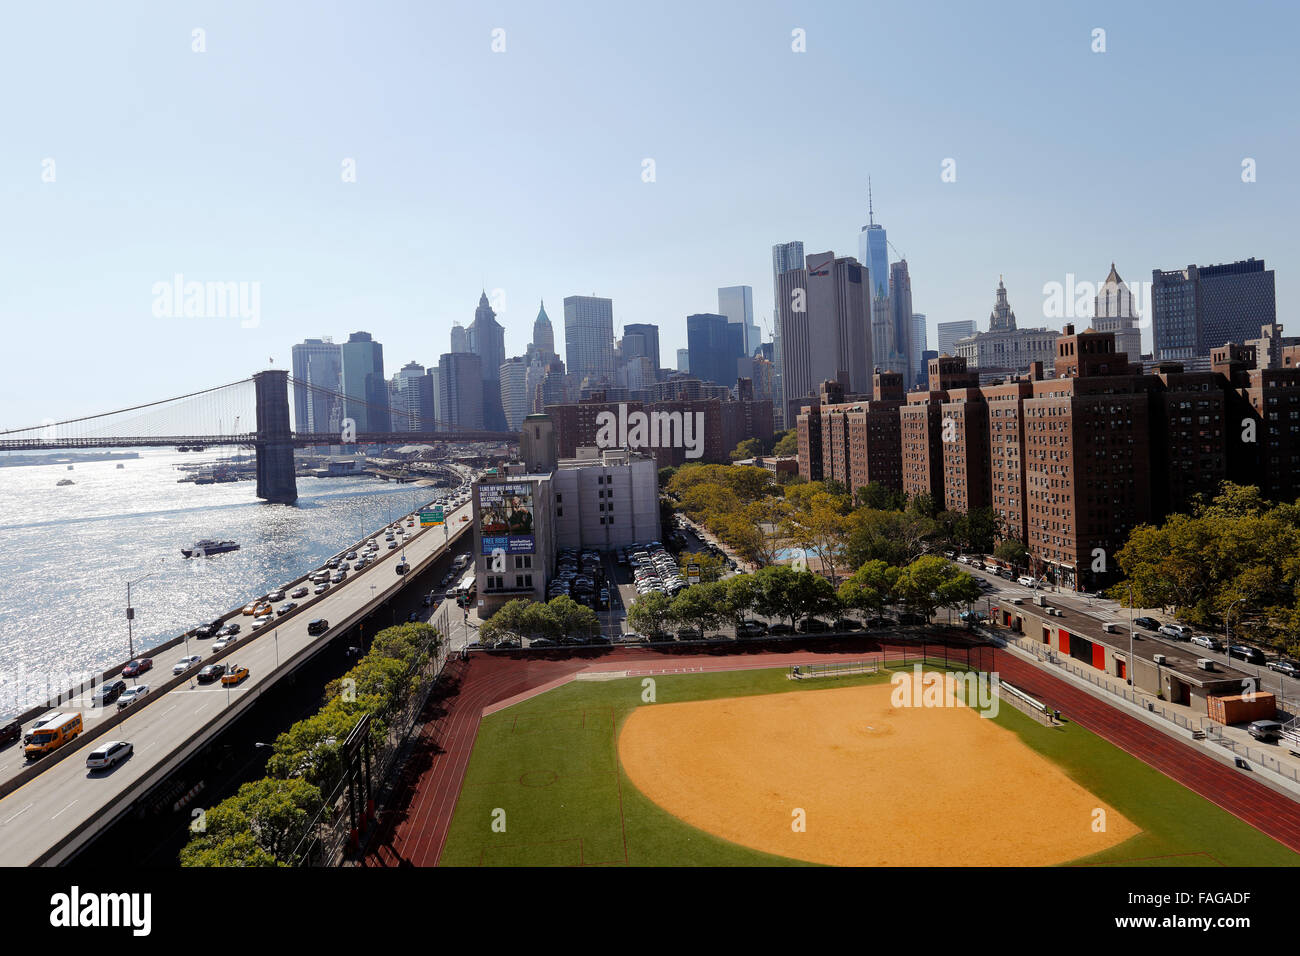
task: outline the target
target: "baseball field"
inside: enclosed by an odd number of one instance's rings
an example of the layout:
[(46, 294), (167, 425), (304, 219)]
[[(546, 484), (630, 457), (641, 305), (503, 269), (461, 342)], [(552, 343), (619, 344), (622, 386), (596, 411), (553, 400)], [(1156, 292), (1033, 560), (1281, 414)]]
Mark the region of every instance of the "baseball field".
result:
[(949, 697), (939, 706), (894, 707), (891, 671), (835, 679), (791, 681), (785, 668), (574, 681), (491, 714), (481, 721), (440, 863), (444, 865), (1230, 865), (1299, 865), (1300, 855), (1075, 723), (1046, 727), (1005, 703), (989, 718)]

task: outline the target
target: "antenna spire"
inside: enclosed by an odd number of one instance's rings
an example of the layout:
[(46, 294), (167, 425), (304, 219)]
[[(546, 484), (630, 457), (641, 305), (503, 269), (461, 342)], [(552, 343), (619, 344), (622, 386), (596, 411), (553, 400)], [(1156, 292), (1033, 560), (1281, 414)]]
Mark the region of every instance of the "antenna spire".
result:
[(873, 205), (871, 181), (871, 177), (869, 175), (869, 225), (874, 225), (874, 218)]

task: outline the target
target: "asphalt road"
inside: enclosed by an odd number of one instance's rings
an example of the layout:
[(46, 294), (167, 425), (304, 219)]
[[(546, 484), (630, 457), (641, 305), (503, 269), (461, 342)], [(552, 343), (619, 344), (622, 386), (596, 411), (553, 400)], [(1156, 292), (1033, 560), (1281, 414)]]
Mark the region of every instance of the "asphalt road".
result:
[[(193, 734), (222, 717), (223, 711), (242, 697), (259, 692), (279, 664), (310, 645), (331, 639), (331, 634), (308, 636), (308, 621), (320, 617), (339, 623), (365, 606), (397, 591), (404, 578), (393, 572), (402, 553), (413, 566), (445, 545), (444, 528), (428, 528), (414, 535), (406, 547), (387, 552), (380, 532), (380, 559), (366, 571), (330, 588), (314, 606), (275, 627), (269, 626), (246, 636), (222, 662), (247, 666), (251, 675), (235, 688), (184, 682), (146, 705), (137, 705), (124, 722), (88, 746), (83, 737), (64, 746), (76, 751), (0, 801), (0, 866), (28, 865), (66, 835), (101, 811), (110, 801), (146, 776), (153, 767)], [(133, 756), (107, 771), (91, 773), (85, 766), (85, 754), (111, 740), (129, 740), (134, 746)], [(141, 677), (139, 683), (160, 684), (171, 678), (172, 664), (186, 653), (178, 646), (174, 657), (155, 661), (154, 669)], [(0, 772), (10, 777), (25, 765), (19, 745), (5, 749)], [(190, 640), (191, 652), (209, 658), (211, 641)], [(87, 729), (116, 709), (82, 713)], [(472, 513), (468, 502), (450, 515), (451, 524)], [(63, 709), (77, 709), (82, 702), (75, 701)]]

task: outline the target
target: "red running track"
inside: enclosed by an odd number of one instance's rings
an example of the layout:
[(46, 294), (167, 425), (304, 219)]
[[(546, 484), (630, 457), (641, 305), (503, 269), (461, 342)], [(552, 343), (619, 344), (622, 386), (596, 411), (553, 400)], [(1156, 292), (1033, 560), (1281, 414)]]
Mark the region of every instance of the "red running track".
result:
[[(662, 653), (630, 647), (566, 657), (559, 654), (546, 657), (478, 655), (448, 664), (446, 690), (429, 704), (424, 731), (406, 764), (389, 809), (380, 817), (378, 833), (360, 864), (366, 866), (435, 866), (440, 858), (483, 710), (494, 704), (525, 695), (584, 670), (628, 670), (636, 673), (669, 672), (681, 670), (711, 671), (779, 667), (802, 663), (860, 659), (863, 654), (884, 650), (888, 658), (916, 655), (916, 645), (883, 645), (862, 637), (856, 640), (820, 642), (797, 650), (773, 650), (756, 645), (718, 647), (707, 652)], [(985, 647), (986, 662), (1010, 681), (1073, 720), (1292, 849), (1300, 853), (1300, 806), (1295, 802), (1051, 674), (1007, 652)], [(930, 644), (931, 654), (941, 649)]]

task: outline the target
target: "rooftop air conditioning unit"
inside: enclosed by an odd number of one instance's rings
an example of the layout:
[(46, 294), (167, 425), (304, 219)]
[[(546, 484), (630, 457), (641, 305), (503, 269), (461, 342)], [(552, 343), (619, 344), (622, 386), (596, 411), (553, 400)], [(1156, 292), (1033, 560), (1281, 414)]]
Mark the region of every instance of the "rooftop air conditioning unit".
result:
[(1158, 665), (1162, 665), (1166, 664), (1166, 656), (1163, 654), (1154, 654), (1153, 659), (1154, 663)]
[(1204, 671), (1215, 671), (1215, 663), (1213, 659), (1202, 658), (1197, 660), (1197, 664), (1198, 668)]

